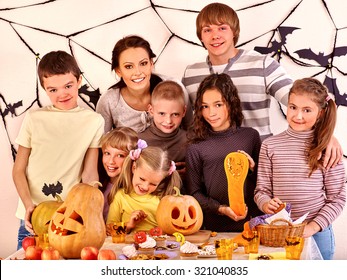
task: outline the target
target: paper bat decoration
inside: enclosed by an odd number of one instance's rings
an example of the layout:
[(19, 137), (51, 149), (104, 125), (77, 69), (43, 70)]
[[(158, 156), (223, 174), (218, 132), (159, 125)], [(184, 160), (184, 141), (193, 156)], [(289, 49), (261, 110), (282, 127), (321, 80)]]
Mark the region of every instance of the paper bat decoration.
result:
[(16, 115), (15, 110), (15, 109), (20, 107), (23, 106), (22, 101), (23, 100), (19, 101), (13, 104), (7, 104), (7, 105), (3, 113), (4, 117), (5, 116), (10, 112), (12, 117)]
[(347, 54), (347, 47), (343, 46), (345, 47), (335, 47), (332, 53), (325, 55), (324, 56), (324, 52), (320, 52), (317, 54), (313, 52), (310, 48), (308, 49), (304, 49), (296, 51), (293, 53), (297, 53), (300, 58), (303, 58), (313, 60), (319, 63), (320, 66), (325, 67), (330, 67), (331, 60), (333, 57), (342, 56)]
[(255, 47), (254, 50), (259, 52), (263, 54), (267, 54), (272, 53), (274, 52), (274, 56), (275, 55), (280, 52), (281, 52), (282, 48), (286, 43), (287, 35), (291, 34), (295, 30), (300, 28), (293, 27), (289, 27), (281, 26), (277, 28), (277, 29), (280, 35), (280, 42), (279, 42), (275, 39), (269, 43), (271, 43), (271, 46), (269, 47)]
[(54, 184), (50, 184), (48, 185), (45, 183), (42, 189), (42, 192), (47, 196), (52, 195), (54, 198), (56, 194), (61, 194), (63, 189), (62, 183), (58, 181), (56, 185)]
[(84, 84), (79, 90), (79, 94), (84, 94), (88, 96), (89, 96), (90, 101), (96, 108), (96, 105), (100, 97), (100, 91), (101, 90), (97, 89), (94, 91), (88, 91), (88, 87), (89, 88), (87, 84)]
[(340, 93), (336, 83), (336, 79), (326, 76), (325, 80), (324, 80), (323, 84), (328, 88), (329, 92), (333, 93), (335, 97), (335, 102), (337, 106), (341, 105), (343, 106), (347, 106), (347, 93), (344, 93), (342, 96)]

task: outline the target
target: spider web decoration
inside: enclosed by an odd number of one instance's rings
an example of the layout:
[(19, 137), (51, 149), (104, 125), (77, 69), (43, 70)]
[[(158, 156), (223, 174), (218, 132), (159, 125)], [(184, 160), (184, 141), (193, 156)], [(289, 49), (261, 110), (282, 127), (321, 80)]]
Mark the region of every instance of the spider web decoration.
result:
[[(0, 5), (0, 32), (3, 38), (0, 47), (0, 89), (1, 135), (6, 138), (14, 161), (16, 151), (14, 142), (26, 111), (33, 110), (49, 104), (46, 94), (39, 85), (36, 70), (38, 62), (43, 55), (53, 50), (61, 49), (71, 53), (76, 59), (83, 74), (82, 86), (79, 92), (79, 105), (94, 109), (101, 94), (118, 79), (111, 69), (111, 53), (116, 41), (129, 34), (137, 34), (149, 41), (155, 54), (155, 68), (158, 73), (181, 79), (186, 65), (199, 61), (205, 60), (206, 53), (195, 33), (195, 20), (198, 13), (205, 5), (214, 1), (139, 0), (131, 1), (101, 0), (97, 2), (80, 0), (52, 0), (48, 1), (30, 0), (1, 0)], [(239, 14), (241, 25), (241, 31), (238, 48), (253, 49), (272, 56), (281, 63), (293, 79), (309, 76), (316, 77), (324, 83), (335, 97), (339, 110), (345, 110), (347, 105), (347, 24), (343, 11), (347, 10), (347, 1), (277, 0), (262, 1), (250, 0), (237, 1), (219, 1), (233, 7)], [(283, 114), (279, 111), (271, 117), (286, 123)], [(347, 140), (345, 135), (339, 139), (345, 147)]]

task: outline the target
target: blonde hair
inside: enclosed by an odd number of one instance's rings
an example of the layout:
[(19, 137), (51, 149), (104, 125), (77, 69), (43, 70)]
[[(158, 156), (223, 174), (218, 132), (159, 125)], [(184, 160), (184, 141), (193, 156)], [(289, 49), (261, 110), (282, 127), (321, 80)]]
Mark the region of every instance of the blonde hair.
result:
[(119, 189), (123, 188), (125, 193), (128, 194), (133, 190), (132, 178), (133, 178), (132, 166), (134, 162), (138, 168), (145, 165), (151, 169), (157, 172), (162, 172), (163, 174), (167, 174), (160, 183), (152, 194), (157, 196), (161, 198), (167, 195), (175, 193), (174, 188), (175, 186), (179, 188), (181, 187), (181, 179), (179, 173), (175, 170), (170, 175), (171, 160), (169, 160), (167, 151), (155, 146), (150, 146), (141, 150), (139, 158), (133, 161), (129, 155), (125, 158), (121, 172), (114, 184), (109, 195), (109, 203), (112, 203), (115, 195)]
[(107, 146), (109, 146), (124, 151), (128, 153), (137, 146), (138, 136), (136, 132), (132, 128), (126, 127), (118, 127), (103, 135), (100, 140), (100, 145), (103, 151)]
[(182, 87), (177, 83), (174, 81), (168, 80), (167, 80), (160, 82), (154, 89), (151, 98), (151, 102), (152, 104), (157, 101), (160, 100), (174, 100), (180, 102), (183, 106), (185, 105), (184, 94)]
[(219, 24), (228, 24), (233, 32), (234, 34), (234, 45), (236, 45), (238, 41), (240, 32), (240, 25), (238, 16), (236, 12), (229, 6), (225, 4), (219, 3), (211, 3), (203, 8), (198, 15), (196, 21), (196, 34), (201, 42), (201, 36), (202, 28), (209, 24), (221, 25)]

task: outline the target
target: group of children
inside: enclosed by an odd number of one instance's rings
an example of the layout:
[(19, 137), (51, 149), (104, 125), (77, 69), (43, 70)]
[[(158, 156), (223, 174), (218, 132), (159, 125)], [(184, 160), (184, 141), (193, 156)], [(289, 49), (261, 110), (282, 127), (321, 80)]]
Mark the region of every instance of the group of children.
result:
[[(112, 68), (121, 80), (101, 96), (95, 112), (77, 106), (78, 88), (81, 82), (81, 75), (76, 62), (71, 56), (62, 51), (52, 52), (42, 57), (38, 69), (40, 80), (53, 105), (27, 114), (17, 139), (19, 146), (13, 170), (13, 177), (20, 199), (17, 215), (21, 220), (18, 238), (18, 248), (26, 234), (33, 233), (30, 217), (36, 205), (47, 198), (42, 192), (42, 186), (60, 183), (63, 199), (72, 186), (81, 181), (87, 183), (99, 178), (105, 198), (104, 218), (107, 225), (119, 221), (127, 221), (127, 231), (148, 230), (157, 225), (155, 217), (157, 205), (162, 197), (173, 192), (173, 186), (181, 187), (184, 193), (194, 196), (201, 205), (204, 215), (203, 227), (215, 231), (242, 231), (244, 222), (263, 213), (273, 214), (283, 201), (292, 204), (291, 218), (295, 219), (309, 211), (304, 237), (313, 236), (325, 259), (333, 259), (334, 240), (331, 224), (342, 211), (346, 200), (344, 167), (341, 161), (342, 150), (333, 135), (336, 118), (336, 106), (323, 85), (315, 78), (304, 78), (293, 82), (275, 60), (252, 51), (235, 48), (239, 34), (238, 16), (229, 6), (214, 2), (203, 8), (197, 18), (197, 35), (208, 52), (207, 62), (187, 66), (182, 83), (153, 73), (153, 53), (147, 41), (138, 36), (128, 36), (118, 41), (112, 53)], [(250, 169), (245, 182), (244, 191), (247, 213), (238, 217), (228, 205), (228, 186), (223, 163), (226, 155), (234, 151), (240, 151), (248, 156)], [(270, 95), (289, 107), (287, 113), (288, 129), (279, 135), (271, 136), (269, 121)], [(100, 146), (102, 151), (100, 159), (97, 152)]]

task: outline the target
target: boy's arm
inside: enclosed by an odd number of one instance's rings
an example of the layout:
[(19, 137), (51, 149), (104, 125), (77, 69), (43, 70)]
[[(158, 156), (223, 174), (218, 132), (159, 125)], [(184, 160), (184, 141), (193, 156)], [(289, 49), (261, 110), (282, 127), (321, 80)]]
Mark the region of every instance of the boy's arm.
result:
[(84, 160), (84, 165), (82, 173), (82, 182), (88, 184), (92, 183), (94, 181), (98, 181), (99, 179), (97, 167), (98, 161), (98, 155), (99, 149), (97, 148), (88, 148)]
[(25, 219), (25, 223), (26, 227), (29, 231), (32, 230), (32, 226), (30, 222), (31, 214), (35, 207), (32, 201), (27, 178), (26, 176), (26, 172), (28, 161), (31, 151), (31, 149), (19, 145), (15, 162), (13, 168), (12, 172), (13, 180), (20, 198), (23, 203), (26, 210)]

